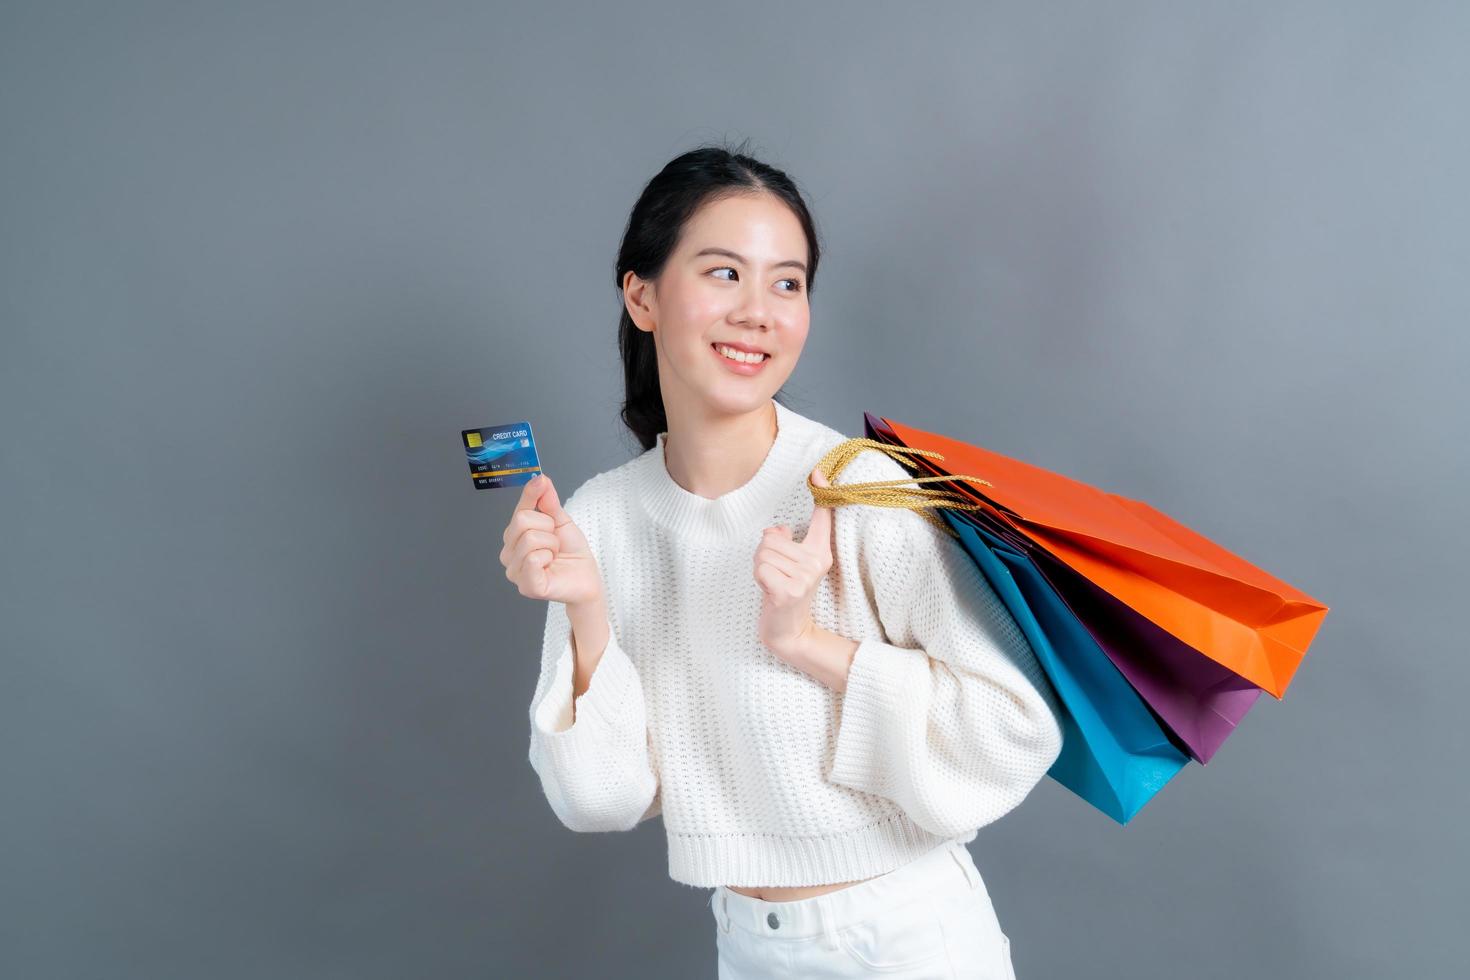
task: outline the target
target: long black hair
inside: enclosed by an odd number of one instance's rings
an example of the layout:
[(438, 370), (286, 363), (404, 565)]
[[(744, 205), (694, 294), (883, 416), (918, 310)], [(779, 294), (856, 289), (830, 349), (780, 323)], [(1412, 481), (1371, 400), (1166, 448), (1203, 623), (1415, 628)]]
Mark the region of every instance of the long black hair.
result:
[[(685, 223), (706, 202), (737, 193), (769, 192), (787, 204), (802, 225), (808, 244), (806, 287), (809, 294), (816, 277), (820, 251), (816, 227), (803, 195), (786, 173), (754, 158), (746, 153), (748, 140), (735, 147), (705, 145), (684, 153), (668, 162), (647, 184), (631, 210), (617, 257), (616, 282), (620, 296), (625, 276), (630, 270), (646, 281), (657, 280), (678, 241)], [(619, 348), (624, 363), (625, 399), (620, 416), (645, 450), (655, 447), (658, 434), (668, 429), (657, 369), (656, 349), (653, 334), (638, 329), (624, 304), (619, 322)]]

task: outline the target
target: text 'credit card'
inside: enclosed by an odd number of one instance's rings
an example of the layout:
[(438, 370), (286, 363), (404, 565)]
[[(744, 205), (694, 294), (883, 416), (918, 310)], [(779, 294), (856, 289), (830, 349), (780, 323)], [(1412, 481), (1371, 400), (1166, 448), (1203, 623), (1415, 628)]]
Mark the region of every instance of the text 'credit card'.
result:
[(474, 486), (479, 489), (523, 486), (542, 471), (530, 423), (523, 421), (502, 425), (462, 430), (462, 439)]

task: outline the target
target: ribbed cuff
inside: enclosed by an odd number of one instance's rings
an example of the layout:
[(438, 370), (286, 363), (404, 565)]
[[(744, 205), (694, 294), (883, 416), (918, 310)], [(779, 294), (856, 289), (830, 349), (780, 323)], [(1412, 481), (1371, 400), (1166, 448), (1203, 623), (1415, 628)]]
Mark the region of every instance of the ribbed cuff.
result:
[(641, 684), (636, 668), (609, 630), (608, 642), (591, 678), (588, 689), (576, 701), (575, 723), (572, 710), (574, 662), (573, 640), (569, 638), (556, 662), (554, 679), (534, 714), (534, 724), (549, 756), (557, 765), (570, 764), (592, 753), (606, 754), (608, 745), (618, 744), (609, 738), (609, 732), (634, 724), (641, 730), (644, 724)]
[(885, 797), (892, 796), (892, 781), (906, 760), (906, 713), (927, 711), (929, 676), (928, 655), (922, 650), (906, 649), (872, 639), (861, 641), (853, 657), (841, 703), (841, 717), (836, 739), (833, 765), (827, 777), (831, 782)]

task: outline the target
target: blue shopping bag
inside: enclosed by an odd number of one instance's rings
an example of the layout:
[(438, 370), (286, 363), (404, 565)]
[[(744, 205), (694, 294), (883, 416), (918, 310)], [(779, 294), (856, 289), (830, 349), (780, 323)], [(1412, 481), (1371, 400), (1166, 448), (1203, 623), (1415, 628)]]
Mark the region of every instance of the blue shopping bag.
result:
[(1171, 740), (1156, 716), (1028, 556), (1022, 545), (990, 520), (968, 512), (937, 508), (1022, 629), (1064, 709), (1061, 721), (1064, 738), (1062, 752), (1047, 774), (1121, 824), (1125, 824), (1191, 760)]

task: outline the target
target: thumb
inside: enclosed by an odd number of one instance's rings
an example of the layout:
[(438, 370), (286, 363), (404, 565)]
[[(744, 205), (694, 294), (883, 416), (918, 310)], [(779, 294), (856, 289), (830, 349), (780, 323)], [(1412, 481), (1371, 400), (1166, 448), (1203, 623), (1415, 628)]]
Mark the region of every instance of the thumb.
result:
[[(823, 551), (830, 551), (830, 536), (833, 507), (829, 506), (814, 505), (809, 527), (803, 540), (803, 544), (811, 543)], [(810, 477), (812, 484), (818, 487), (829, 487), (831, 484), (819, 468), (814, 468)]]
[(543, 472), (532, 481), (539, 484), (539, 493), (536, 499), (536, 508), (552, 517), (558, 527), (570, 520), (562, 506), (557, 492), (550, 478)]

